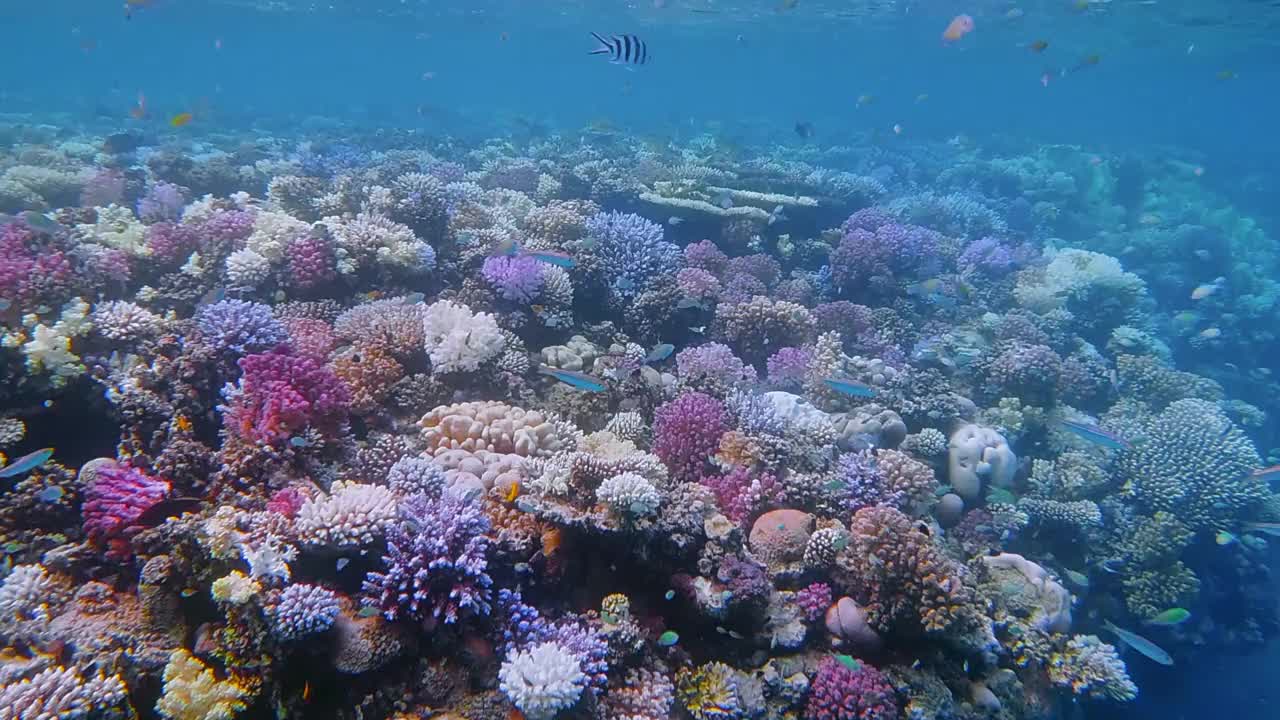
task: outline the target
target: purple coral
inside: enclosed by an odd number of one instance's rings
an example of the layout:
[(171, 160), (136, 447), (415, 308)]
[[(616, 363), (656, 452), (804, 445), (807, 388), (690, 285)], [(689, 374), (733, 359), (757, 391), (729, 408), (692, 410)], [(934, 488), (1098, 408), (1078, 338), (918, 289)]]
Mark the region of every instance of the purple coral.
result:
[(717, 569), (717, 579), (725, 585), (727, 590), (732, 593), (731, 602), (738, 605), (745, 604), (766, 599), (771, 591), (772, 586), (764, 569), (760, 566), (736, 556), (731, 555), (724, 558)]
[(600, 261), (606, 277), (611, 279), (610, 292), (614, 298), (629, 299), (647, 288), (652, 279), (674, 274), (679, 265), (681, 253), (678, 246), (665, 241), (663, 227), (632, 213), (602, 212), (590, 217), (585, 223), (588, 234), (596, 243), (594, 251)]
[(159, 221), (147, 228), (147, 245), (149, 256), (152, 260), (162, 265), (172, 265), (186, 260), (199, 246), (199, 238), (195, 231), (189, 226), (177, 224), (169, 221)]
[(714, 300), (722, 290), (720, 281), (711, 273), (701, 268), (681, 268), (676, 275), (677, 287), (685, 298), (693, 300)]
[(810, 687), (810, 692), (804, 715), (804, 720), (897, 720), (898, 710), (894, 690), (884, 675), (876, 668), (855, 660), (858, 669), (851, 668), (833, 657), (827, 657), (823, 661)]
[(174, 184), (161, 181), (152, 185), (147, 192), (138, 202), (137, 210), (139, 218), (146, 223), (153, 223), (178, 220), (186, 203), (181, 188)]
[(843, 236), (839, 244), (829, 253), (834, 282), (841, 288), (854, 289), (897, 275), (925, 275), (937, 268), (932, 266), (944, 247), (944, 238), (938, 233), (918, 226), (899, 223), (877, 209), (864, 209), (853, 214), (842, 226)]
[(716, 275), (722, 273), (729, 261), (728, 256), (717, 247), (712, 241), (705, 239), (696, 243), (692, 243), (684, 248), (683, 255), (684, 265), (689, 268), (697, 268)]
[(781, 387), (797, 387), (801, 384), (808, 373), (812, 358), (812, 353), (806, 349), (794, 347), (785, 347), (780, 349), (767, 359), (767, 369), (769, 381), (774, 385)]
[(335, 266), (336, 260), (333, 248), (325, 239), (309, 234), (292, 240), (289, 244), (287, 252), (288, 264), (287, 282), (290, 286), (300, 289), (306, 289), (315, 287), (331, 280), (336, 276)]
[(63, 252), (54, 249), (37, 246), (35, 234), (18, 223), (13, 223), (0, 229), (0, 297), (10, 301), (19, 306), (35, 305), (40, 301), (59, 300), (69, 294), (71, 284), (74, 278), (74, 270), (70, 260)]
[(785, 499), (785, 488), (772, 473), (765, 472), (755, 473), (746, 468), (735, 466), (725, 475), (708, 475), (701, 478), (701, 483), (711, 489), (715, 495), (723, 513), (736, 523), (745, 526), (761, 513), (773, 507), (781, 505)]
[(545, 265), (531, 256), (521, 255), (517, 256), (493, 256), (485, 259), (481, 272), (483, 277), (504, 299), (520, 303), (529, 303), (536, 299), (541, 292), (545, 281), (544, 274)]
[(810, 622), (814, 622), (823, 617), (833, 602), (833, 593), (831, 587), (825, 583), (815, 582), (795, 592), (794, 602), (803, 612), (806, 619)]
[(982, 272), (991, 275), (999, 275), (1007, 273), (1015, 267), (1017, 260), (1014, 250), (996, 238), (988, 236), (971, 242), (961, 253), (957, 259), (957, 264), (960, 269)]
[(89, 539), (104, 550), (110, 559), (125, 561), (133, 555), (128, 541), (137, 522), (146, 511), (164, 499), (170, 489), (170, 484), (125, 464), (110, 463), (98, 467), (85, 491), (85, 498), (82, 508), (83, 528)]
[(330, 369), (314, 358), (274, 352), (246, 356), (238, 362), (242, 375), (238, 384), (227, 391), (228, 402), (224, 408), (224, 424), (231, 433), (251, 442), (279, 445), (310, 427), (331, 435), (336, 434), (345, 420), (351, 400), (348, 388)]
[(216, 210), (196, 226), (205, 247), (219, 247), (229, 249), (236, 247), (253, 233), (256, 218), (252, 212), (237, 210)]
[(217, 350), (241, 355), (270, 349), (286, 340), (285, 328), (275, 317), (270, 307), (263, 304), (240, 300), (228, 299), (205, 306), (195, 318), (196, 326), (202, 339)]
[(708, 458), (718, 449), (721, 436), (728, 428), (725, 408), (719, 400), (700, 392), (687, 392), (658, 408), (655, 413), (653, 451), (666, 465), (674, 477), (686, 480), (692, 480), (701, 474)]
[(847, 453), (840, 457), (834, 484), (838, 486), (836, 493), (842, 506), (851, 513), (865, 507), (883, 505), (898, 506), (903, 499), (903, 492), (889, 489), (873, 454), (869, 450)]
[(338, 596), (332, 591), (319, 586), (301, 583), (296, 583), (288, 586), (281, 592), (277, 602), (269, 608), (267, 615), (273, 632), (280, 640), (291, 641), (312, 634), (323, 632), (332, 626), (340, 610)]
[(775, 258), (766, 254), (759, 253), (751, 255), (733, 258), (728, 263), (726, 275), (750, 275), (766, 285), (771, 285), (777, 282), (781, 275), (781, 265)]
[(485, 615), (489, 614), (492, 580), (486, 572), (490, 522), (478, 505), (446, 493), (436, 499), (419, 493), (404, 499), (399, 506), (401, 521), (387, 536), (387, 553), (383, 556), (386, 572), (370, 572), (362, 586), (368, 595), (366, 603), (381, 610), (388, 620), (410, 617), (425, 622), (442, 621), (450, 625), (466, 615)]
[(696, 385), (706, 381), (721, 385), (732, 385), (755, 382), (757, 378), (756, 370), (737, 357), (729, 347), (720, 343), (708, 343), (703, 345), (683, 350), (676, 356), (678, 378), (684, 383)]

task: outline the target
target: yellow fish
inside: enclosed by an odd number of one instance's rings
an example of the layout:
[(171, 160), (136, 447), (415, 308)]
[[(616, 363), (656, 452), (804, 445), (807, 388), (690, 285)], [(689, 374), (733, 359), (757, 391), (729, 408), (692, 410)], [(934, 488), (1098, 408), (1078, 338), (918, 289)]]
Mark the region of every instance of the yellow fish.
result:
[(190, 123), (194, 119), (194, 115), (188, 111), (174, 116), (170, 121), (170, 125), (175, 128), (182, 127)]

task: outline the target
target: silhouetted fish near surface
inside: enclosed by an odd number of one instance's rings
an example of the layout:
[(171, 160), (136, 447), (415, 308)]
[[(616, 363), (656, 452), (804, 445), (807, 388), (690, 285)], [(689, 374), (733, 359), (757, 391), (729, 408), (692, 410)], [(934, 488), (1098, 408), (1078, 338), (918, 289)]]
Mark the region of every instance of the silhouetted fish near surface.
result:
[(601, 43), (601, 47), (590, 52), (591, 55), (609, 55), (612, 63), (623, 64), (645, 64), (648, 59), (647, 45), (637, 36), (628, 34), (620, 35), (615, 35), (605, 38), (592, 31), (591, 35)]

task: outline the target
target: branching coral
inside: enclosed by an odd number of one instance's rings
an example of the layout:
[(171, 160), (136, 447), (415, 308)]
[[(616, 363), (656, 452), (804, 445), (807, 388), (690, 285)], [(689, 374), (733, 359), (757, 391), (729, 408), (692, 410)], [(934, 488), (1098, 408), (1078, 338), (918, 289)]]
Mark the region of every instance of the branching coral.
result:
[(506, 345), (506, 337), (500, 332), (493, 316), (485, 313), (472, 313), (468, 307), (447, 301), (439, 301), (427, 307), (423, 314), (424, 342), (432, 363), (433, 372), (441, 373), (477, 370), (482, 363), (497, 356)]
[(177, 649), (171, 655), (163, 673), (163, 690), (155, 710), (162, 716), (171, 720), (230, 720), (247, 707), (248, 691), (230, 680), (218, 681), (214, 671), (184, 649)]
[(898, 717), (898, 708), (894, 690), (882, 673), (872, 666), (856, 661), (857, 669), (848, 667), (833, 657), (825, 657), (812, 683), (804, 715), (805, 720), (893, 720)]
[(676, 479), (691, 480), (700, 476), (708, 459), (719, 446), (720, 437), (727, 428), (724, 406), (714, 398), (698, 392), (687, 392), (659, 408), (655, 412), (653, 451), (666, 465)]
[(242, 375), (237, 385), (231, 386), (225, 391), (227, 403), (224, 409), (224, 424), (229, 432), (250, 442), (279, 445), (311, 428), (331, 436), (337, 434), (345, 421), (350, 400), (349, 390), (328, 367), (313, 358), (274, 352), (246, 356), (238, 361)]

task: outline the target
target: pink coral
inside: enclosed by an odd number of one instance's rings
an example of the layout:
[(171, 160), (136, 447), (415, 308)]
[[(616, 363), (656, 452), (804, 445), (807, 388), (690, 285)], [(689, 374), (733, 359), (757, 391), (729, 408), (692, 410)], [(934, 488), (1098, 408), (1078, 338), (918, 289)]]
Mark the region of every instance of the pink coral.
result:
[(686, 267), (697, 268), (716, 274), (722, 272), (730, 260), (711, 240), (704, 240), (688, 245), (683, 252), (683, 262)]
[(810, 687), (810, 693), (804, 714), (805, 720), (895, 720), (898, 716), (898, 708), (893, 688), (880, 670), (864, 663), (853, 661), (858, 667), (854, 670), (833, 657), (827, 657), (823, 661)]
[(795, 592), (794, 602), (803, 612), (806, 619), (811, 622), (823, 617), (833, 602), (833, 595), (831, 587), (827, 583), (815, 582)]
[(330, 325), (322, 320), (309, 318), (291, 318), (283, 320), (283, 324), (289, 339), (288, 344), (295, 354), (313, 358), (323, 362), (337, 345), (337, 340)]
[(732, 520), (740, 524), (745, 524), (759, 513), (784, 501), (785, 497), (785, 488), (775, 475), (766, 472), (754, 473), (746, 468), (736, 466), (725, 475), (711, 475), (703, 477), (701, 482), (712, 490), (715, 495), (723, 513)]
[(653, 452), (664, 462), (674, 477), (690, 480), (700, 476), (708, 459), (719, 447), (721, 435), (728, 429), (725, 408), (721, 402), (706, 394), (695, 392), (687, 392), (658, 408), (655, 414)]
[(144, 512), (164, 499), (170, 489), (170, 484), (127, 465), (112, 463), (99, 467), (85, 491), (85, 499), (82, 507), (83, 527), (90, 540), (105, 550), (108, 557), (117, 560), (126, 560), (132, 556), (129, 540)]
[(156, 223), (148, 227), (146, 241), (150, 258), (162, 266), (172, 266), (184, 262), (199, 245), (199, 236), (190, 226), (165, 221)]
[(308, 235), (292, 240), (287, 247), (288, 271), (286, 278), (289, 285), (299, 289), (308, 289), (319, 285), (336, 277), (334, 252), (330, 244), (323, 239), (312, 235)]
[(683, 268), (677, 272), (676, 278), (677, 286), (685, 298), (696, 300), (714, 300), (720, 293), (722, 288), (718, 279), (709, 271), (699, 268)]
[(310, 427), (332, 434), (337, 432), (345, 419), (351, 401), (348, 389), (332, 371), (313, 358), (270, 352), (246, 356), (238, 361), (243, 374), (224, 415), (224, 423), (230, 433), (252, 442), (268, 444), (279, 444)]
[(74, 275), (74, 270), (68, 257), (59, 250), (36, 247), (34, 234), (17, 222), (0, 229), (0, 297), (21, 306), (56, 301), (68, 295)]

